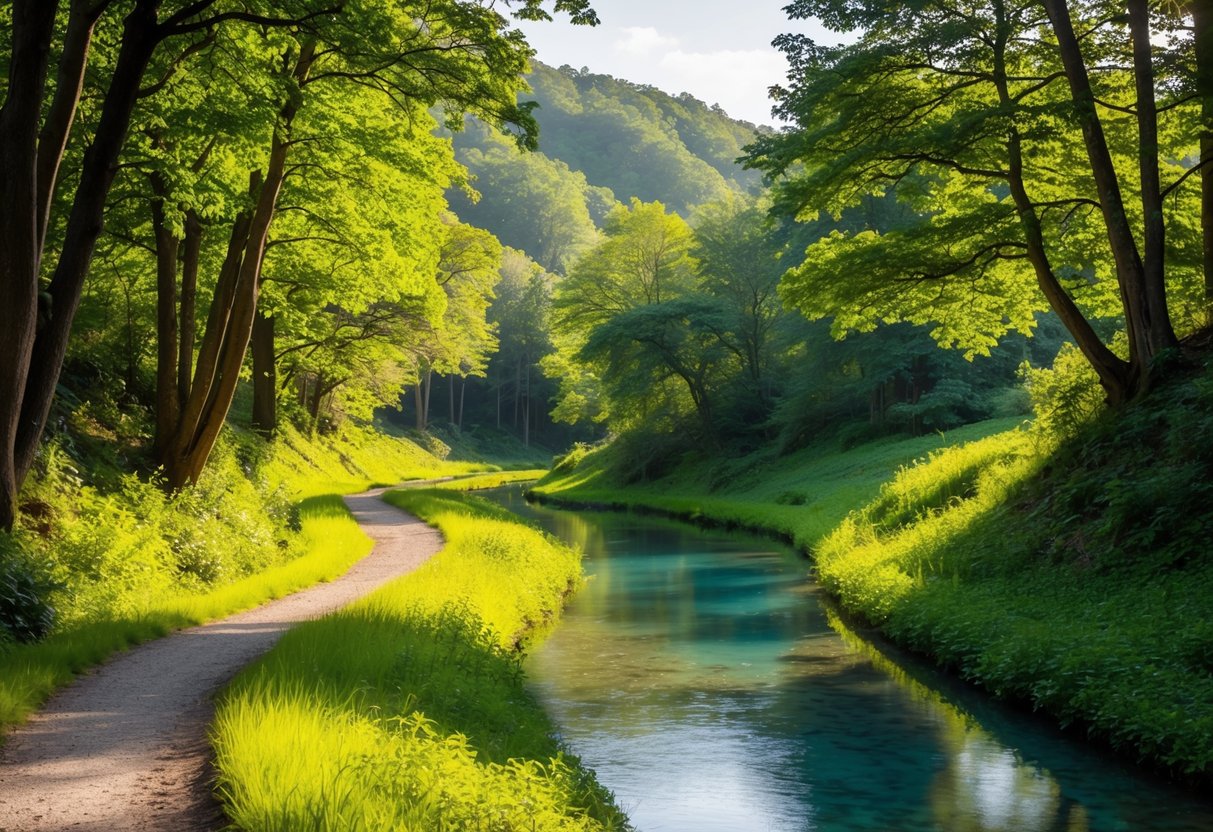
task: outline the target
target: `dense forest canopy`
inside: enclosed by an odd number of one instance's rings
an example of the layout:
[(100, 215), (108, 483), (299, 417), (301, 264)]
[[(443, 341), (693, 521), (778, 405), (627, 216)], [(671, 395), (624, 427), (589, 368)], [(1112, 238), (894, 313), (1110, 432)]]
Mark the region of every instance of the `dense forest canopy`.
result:
[[(267, 254), (275, 244), (363, 245), (358, 233), (303, 199), (324, 198), (314, 180), (356, 181), (363, 154), (380, 154), (381, 171), (432, 183), (437, 201), (453, 170), (421, 149), (430, 140), (427, 110), (436, 106), (452, 124), (470, 112), (513, 134), (521, 146), (534, 146), (535, 123), (528, 106), (516, 102), (529, 52), (523, 37), (491, 3), (447, 1), (421, 4), (375, 0), (353, 2), (231, 3), (221, 0), (180, 3), (159, 0), (49, 2), (25, 0), (4, 6), (5, 97), (0, 112), (0, 200), (6, 207), (0, 222), (0, 394), (0, 528), (12, 528), (17, 494), (37, 454), (87, 279), (105, 280), (93, 260), (110, 213), (126, 213), (129, 246), (154, 252), (156, 297), (155, 455), (171, 488), (196, 480), (230, 407), (255, 323)], [(427, 248), (416, 228), (408, 230), (408, 210), (440, 231), (441, 215), (412, 198), (413, 186), (408, 200), (395, 205), (393, 247)], [(584, 24), (597, 21), (586, 0), (556, 0), (552, 8)], [(527, 20), (549, 17), (542, 0), (505, 4)], [(404, 284), (374, 292), (386, 299), (419, 291)], [(302, 217), (293, 230), (273, 223), (281, 213)], [(371, 253), (351, 251), (332, 255), (332, 266)], [(115, 181), (140, 176), (140, 188), (114, 190)], [(207, 297), (205, 325), (198, 326), (198, 296)], [(415, 280), (412, 273), (396, 271), (389, 280)]]
[[(644, 461), (691, 447), (797, 446), (822, 433), (933, 430), (996, 414), (1026, 413), (1023, 379), (1072, 340), (1112, 403), (1132, 400), (1183, 357), (1179, 338), (1207, 321), (1213, 178), (1206, 175), (1210, 94), (1205, 22), (1144, 3), (997, 2), (978, 13), (949, 1), (803, 0), (787, 10), (859, 36), (839, 47), (782, 35), (790, 81), (773, 92), (786, 129), (755, 128), (693, 98), (569, 67), (545, 67), (494, 4), (466, 0), (250, 3), (110, 0), (11, 4), (3, 12), (6, 90), (0, 125), (4, 153), (0, 331), (0, 524), (11, 527), (19, 488), (35, 461), (64, 363), (151, 420), (150, 460), (171, 491), (196, 480), (234, 403), (246, 400), (250, 425), (270, 436), (285, 417), (314, 431), (404, 408), (397, 421), (420, 431), (499, 429), (551, 448), (604, 435), (641, 435)], [(597, 19), (583, 0), (522, 1), (508, 11), (531, 20), (564, 13), (580, 24)]]

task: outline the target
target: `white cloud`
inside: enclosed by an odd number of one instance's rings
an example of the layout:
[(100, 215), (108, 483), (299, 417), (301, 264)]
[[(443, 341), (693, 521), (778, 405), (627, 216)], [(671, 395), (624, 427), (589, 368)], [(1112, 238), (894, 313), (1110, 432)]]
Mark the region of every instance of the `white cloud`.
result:
[(679, 43), (678, 38), (663, 36), (655, 27), (624, 27), (620, 30), (624, 36), (614, 42), (615, 49), (626, 54), (637, 56), (647, 56), (677, 47)]

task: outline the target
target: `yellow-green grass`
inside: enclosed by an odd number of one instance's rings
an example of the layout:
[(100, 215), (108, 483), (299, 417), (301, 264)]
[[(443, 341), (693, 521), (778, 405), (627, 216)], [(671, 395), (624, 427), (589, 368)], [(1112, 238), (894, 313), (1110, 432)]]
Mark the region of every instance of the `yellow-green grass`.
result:
[(76, 673), (107, 658), (115, 652), (184, 627), (203, 623), (290, 593), (307, 586), (337, 577), (370, 550), (371, 541), (358, 529), (338, 496), (330, 495), (306, 499), (299, 508), (304, 554), (296, 559), (212, 591), (196, 595), (181, 595), (152, 602), (137, 614), (94, 620), (54, 634), (39, 643), (15, 645), (0, 655), (0, 727), (22, 721), (56, 689), (70, 681)]
[(462, 491), (473, 491), (490, 489), (512, 484), (537, 481), (547, 473), (547, 469), (525, 469), (527, 470), (507, 471), (483, 474), (469, 474), (441, 483), (441, 487), (445, 490)]
[(624, 820), (610, 797), (576, 760), (562, 753), (545, 713), (523, 687), (519, 648), (541, 635), (558, 614), (564, 599), (581, 581), (579, 554), (483, 500), (439, 489), (392, 492), (387, 499), (438, 527), (447, 539), (443, 550), (420, 568), (332, 616), (294, 628), (267, 656), (241, 674), (221, 698), (213, 733), (221, 796), (236, 827), (247, 830), (527, 830), (590, 830), (623, 828)]
[[(1190, 441), (1213, 427), (1213, 410), (1205, 406), (1202, 415), (1145, 405), (1111, 416), (1059, 450), (1038, 444), (1030, 433), (1007, 434), (948, 450), (901, 473), (871, 503), (851, 515), (815, 549), (819, 579), (850, 610), (879, 625), (889, 636), (1001, 696), (1021, 701), (1136, 759), (1207, 787), (1213, 779), (1213, 564), (1207, 544), (1213, 519), (1207, 507), (1209, 450)], [(931, 495), (916, 506), (912, 496), (937, 494), (934, 484), (950, 480), (960, 484), (944, 502)]]
[[(496, 469), (495, 465), (440, 460), (407, 440), (356, 428), (342, 437), (309, 440), (287, 425), (270, 444), (232, 429), (227, 441), (251, 447), (261, 459), (250, 477), (259, 481), (259, 489), (243, 481), (239, 472), (225, 475), (239, 481), (241, 500), (253, 500), (285, 490), (297, 501), (299, 530), (284, 541), (263, 540), (265, 569), (229, 582), (184, 582), (169, 558), (170, 543), (160, 538), (160, 525), (173, 506), (161, 497), (156, 522), (142, 515), (142, 506), (122, 504), (108, 516), (116, 540), (131, 540), (148, 562), (123, 594), (114, 596), (112, 608), (96, 602), (87, 614), (60, 608), (60, 620), (68, 622), (40, 641), (26, 644), (0, 643), (0, 730), (22, 721), (54, 692), (83, 670), (102, 661), (114, 653), (181, 628), (220, 618), (340, 575), (369, 551), (370, 543), (350, 517), (338, 494), (362, 490), (376, 482), (395, 483), (412, 479), (455, 476)], [(147, 502), (159, 494), (153, 485), (129, 485), (130, 499)], [(70, 504), (70, 496), (49, 494), (51, 484), (44, 484), (40, 496)], [(220, 510), (254, 510), (261, 507), (227, 506)], [(222, 546), (224, 541), (211, 538), (210, 546)], [(46, 542), (56, 546), (57, 536)]]
[(413, 442), (365, 428), (348, 427), (341, 437), (309, 439), (291, 427), (284, 425), (271, 446), (271, 455), (261, 467), (262, 476), (272, 485), (282, 485), (298, 498), (328, 493), (350, 493), (364, 490), (373, 485), (392, 485), (409, 480), (468, 475), (474, 473), (500, 471), (499, 465), (483, 462), (441, 460)]
[(621, 485), (611, 480), (609, 446), (589, 454), (573, 465), (559, 464), (528, 492), (542, 501), (601, 508), (647, 510), (696, 523), (739, 528), (779, 537), (809, 551), (855, 508), (872, 499), (899, 468), (951, 444), (984, 437), (1015, 427), (1019, 419), (1000, 419), (964, 427), (947, 433), (913, 438), (888, 438), (847, 450), (814, 447), (780, 458), (753, 457), (722, 462), (696, 461), (679, 468), (673, 474), (654, 483)]

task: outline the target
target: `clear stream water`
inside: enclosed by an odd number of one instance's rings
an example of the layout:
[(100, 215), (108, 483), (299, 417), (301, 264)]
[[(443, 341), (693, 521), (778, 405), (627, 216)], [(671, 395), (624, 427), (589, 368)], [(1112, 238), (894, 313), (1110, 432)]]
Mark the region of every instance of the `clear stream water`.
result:
[(944, 674), (857, 635), (838, 619), (806, 574), (806, 562), (785, 547), (750, 537), (707, 532), (649, 517), (560, 511), (526, 505), (517, 488), (498, 490), (489, 496), (584, 550), (589, 584), (573, 600), (553, 635), (528, 659), (528, 674), (570, 748), (595, 770), (642, 832), (800, 832), (810, 830), (905, 832), (1088, 832), (1213, 829), (1213, 804), (1133, 771), (1032, 716), (999, 705)]

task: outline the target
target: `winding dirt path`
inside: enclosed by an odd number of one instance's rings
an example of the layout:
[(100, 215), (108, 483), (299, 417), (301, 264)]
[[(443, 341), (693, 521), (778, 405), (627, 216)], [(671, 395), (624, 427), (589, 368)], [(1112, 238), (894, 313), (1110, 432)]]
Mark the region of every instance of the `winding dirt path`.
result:
[(344, 498), (365, 533), (375, 540), (374, 551), (341, 577), (223, 620), (182, 631), (128, 651), (86, 674), (55, 695), (37, 715), (10, 735), (0, 754), (0, 832), (60, 832), (64, 830), (123, 832), (212, 830), (223, 824), (223, 817), (210, 792), (210, 748), (205, 735), (213, 714), (212, 695), (244, 666), (269, 649), (292, 624), (331, 612), (398, 576), (410, 572), (442, 547), (441, 535), (414, 517), (379, 500), (383, 488)]

